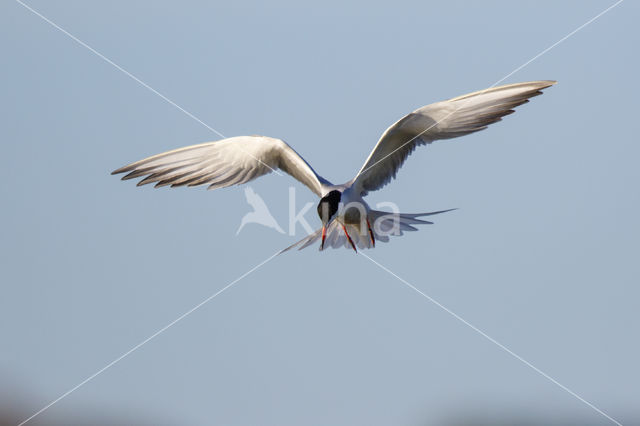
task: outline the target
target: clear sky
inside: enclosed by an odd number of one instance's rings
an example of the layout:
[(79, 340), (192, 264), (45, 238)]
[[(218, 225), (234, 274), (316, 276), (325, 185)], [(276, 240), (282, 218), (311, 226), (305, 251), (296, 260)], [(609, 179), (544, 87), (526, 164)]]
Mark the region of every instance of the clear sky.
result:
[[(160, 151), (221, 138), (207, 128), (17, 3), (9, 0), (0, 3), (0, 125), (3, 165), (0, 169), (0, 290), (0, 413), (17, 424), (298, 238), (250, 223), (236, 236), (241, 217), (251, 210), (240, 187), (220, 190), (139, 188), (108, 174), (115, 168)], [(435, 219), (436, 223), (365, 253), (622, 424), (638, 421), (639, 332), (640, 148), (638, 143), (639, 3), (627, 0), (503, 81), (558, 79), (558, 84), (485, 132), (420, 148), (406, 163), (395, 182), (369, 197), (370, 202), (392, 201), (408, 212), (460, 208)], [(550, 424), (577, 418), (582, 425), (614, 423), (364, 257), (345, 250), (317, 251), (317, 247), (278, 256), (48, 409), (30, 423), (44, 425), (88, 422), (205, 425), (425, 425), (532, 416)], [(336, 183), (352, 178), (386, 126), (422, 105), (489, 87), (614, 3), (610, 1), (313, 3), (285, 2), (101, 2), (28, 0), (27, 4), (225, 136), (262, 134), (285, 139), (324, 176)], [(250, 183), (286, 230), (289, 186), (295, 187), (299, 206), (317, 198), (288, 176), (271, 175)], [(320, 223), (313, 210), (306, 217), (316, 227)]]

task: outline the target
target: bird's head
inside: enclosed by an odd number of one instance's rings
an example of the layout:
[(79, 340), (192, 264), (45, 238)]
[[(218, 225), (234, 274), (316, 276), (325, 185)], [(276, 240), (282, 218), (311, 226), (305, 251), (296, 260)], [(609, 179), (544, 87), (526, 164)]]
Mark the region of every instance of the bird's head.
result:
[(326, 236), (326, 231), (329, 224), (334, 218), (338, 211), (342, 193), (336, 190), (332, 190), (321, 199), (317, 207), (317, 211), (322, 223), (322, 238), (321, 249), (323, 249)]

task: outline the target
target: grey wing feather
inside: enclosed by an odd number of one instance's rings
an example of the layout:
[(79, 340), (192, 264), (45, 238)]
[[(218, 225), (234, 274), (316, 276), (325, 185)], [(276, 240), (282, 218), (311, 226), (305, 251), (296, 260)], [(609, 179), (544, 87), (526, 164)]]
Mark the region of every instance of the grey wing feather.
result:
[(209, 185), (208, 189), (215, 189), (245, 183), (277, 169), (284, 171), (302, 183), (319, 196), (323, 196), (324, 188), (331, 183), (318, 175), (308, 163), (287, 144), (283, 140), (261, 136), (240, 136), (181, 148), (149, 157), (115, 170), (111, 174), (128, 173), (121, 179), (125, 180), (144, 177), (137, 185), (153, 183), (158, 187), (170, 185), (171, 187)]
[(417, 146), (431, 143), (435, 140), (454, 138), (486, 129), (489, 125), (514, 112), (513, 108), (528, 102), (529, 98), (542, 94), (542, 90), (556, 83), (555, 81), (535, 81), (531, 82), (513, 84), (486, 89), (422, 107), (402, 118), (385, 131), (357, 175), (350, 183), (364, 196), (370, 191), (380, 189), (394, 179), (400, 167)]

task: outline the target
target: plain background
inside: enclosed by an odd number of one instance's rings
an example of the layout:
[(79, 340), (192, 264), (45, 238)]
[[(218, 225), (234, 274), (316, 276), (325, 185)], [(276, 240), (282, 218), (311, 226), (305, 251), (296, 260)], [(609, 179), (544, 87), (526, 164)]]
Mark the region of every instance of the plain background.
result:
[[(300, 236), (293, 237), (251, 224), (235, 235), (242, 216), (250, 210), (241, 187), (220, 190), (139, 188), (108, 174), (116, 168), (148, 155), (220, 137), (16, 3), (5, 0), (0, 6), (0, 135), (2, 139), (1, 199), (0, 399), (5, 417), (18, 421), (27, 417)], [(370, 202), (392, 201), (408, 212), (460, 207), (419, 230), (365, 253), (624, 424), (636, 422), (640, 375), (638, 290), (640, 148), (638, 142), (638, 3), (627, 0), (503, 82), (554, 79), (560, 83), (487, 131), (418, 149), (401, 170), (397, 181), (369, 197)], [(525, 419), (547, 423), (610, 424), (608, 420), (364, 258), (346, 250), (317, 251), (316, 247), (275, 258), (33, 420), (30, 424), (131, 423), (202, 425), (419, 425)], [(337, 183), (352, 178), (387, 125), (419, 106), (488, 87), (611, 5), (613, 1), (320, 3), (276, 2), (102, 2), (30, 0), (29, 5), (225, 135), (263, 134), (285, 139), (323, 175)], [(288, 186), (296, 186), (298, 205), (317, 199), (289, 176), (271, 175), (251, 183), (284, 228), (288, 219)], [(318, 227), (313, 208), (306, 218)]]

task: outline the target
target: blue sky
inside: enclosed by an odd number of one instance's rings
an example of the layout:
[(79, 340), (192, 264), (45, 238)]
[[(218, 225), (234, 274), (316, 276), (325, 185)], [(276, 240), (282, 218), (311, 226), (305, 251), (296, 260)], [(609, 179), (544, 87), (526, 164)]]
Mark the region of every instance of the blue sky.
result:
[[(3, 54), (0, 112), (4, 165), (0, 170), (2, 210), (0, 328), (0, 407), (20, 422), (297, 239), (251, 224), (236, 236), (241, 217), (250, 210), (241, 187), (220, 190), (139, 188), (108, 174), (117, 167), (163, 150), (218, 139), (218, 135), (77, 43), (15, 1), (0, 4), (0, 44)], [(365, 253), (622, 424), (637, 421), (638, 333), (639, 148), (637, 142), (638, 4), (627, 0), (503, 81), (558, 80), (558, 84), (487, 131), (421, 148), (406, 163), (395, 182), (369, 197), (372, 203), (392, 200), (405, 212), (460, 208), (436, 219), (434, 224)], [(165, 424), (284, 425), (439, 425), (459, 416), (540, 415), (548, 424), (575, 417), (583, 423), (612, 424), (609, 420), (365, 258), (343, 249), (320, 252), (313, 248), (276, 257), (42, 413), (31, 424), (64, 424), (71, 417), (95, 418), (109, 412), (116, 422)], [(262, 134), (285, 139), (324, 176), (337, 183), (353, 177), (384, 129), (406, 113), (430, 103), (489, 87), (615, 2), (461, 2), (326, 3), (94, 2), (33, 0), (27, 4), (225, 136)], [(251, 183), (283, 227), (288, 220), (288, 187), (295, 186), (300, 206), (316, 197), (292, 178), (271, 175)], [(308, 221), (320, 225), (312, 209)]]

